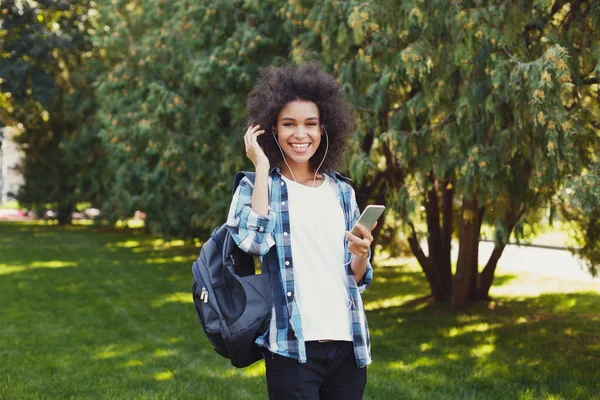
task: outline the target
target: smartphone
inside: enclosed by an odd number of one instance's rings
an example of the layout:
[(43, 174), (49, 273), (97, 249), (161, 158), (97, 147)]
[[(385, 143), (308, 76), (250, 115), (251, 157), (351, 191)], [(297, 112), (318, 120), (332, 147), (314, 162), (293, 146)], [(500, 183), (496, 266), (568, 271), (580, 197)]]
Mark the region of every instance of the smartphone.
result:
[(371, 228), (382, 214), (386, 207), (382, 205), (368, 205), (363, 211), (356, 223), (354, 227), (352, 228), (351, 233), (357, 236), (362, 237), (359, 230), (356, 228), (356, 224), (359, 224), (364, 227), (368, 230), (372, 229)]

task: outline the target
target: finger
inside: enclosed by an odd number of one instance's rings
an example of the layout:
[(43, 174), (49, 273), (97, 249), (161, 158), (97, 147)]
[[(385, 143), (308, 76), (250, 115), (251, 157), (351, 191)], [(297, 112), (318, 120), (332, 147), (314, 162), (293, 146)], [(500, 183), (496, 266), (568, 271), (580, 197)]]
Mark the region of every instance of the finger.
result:
[(361, 234), (363, 239), (368, 241), (371, 242), (373, 241), (373, 237), (368, 229), (359, 224), (356, 225)]
[(370, 244), (369, 242), (365, 240), (359, 239), (361, 241), (357, 242), (352, 242), (349, 244), (349, 248), (351, 247), (355, 249), (360, 252), (368, 252), (370, 248)]
[(265, 132), (264, 130), (259, 130), (257, 131), (249, 131), (247, 134), (248, 137), (252, 140), (252, 139), (256, 139), (257, 136), (259, 136)]
[(362, 240), (361, 238), (355, 235), (351, 232), (350, 231), (346, 231), (345, 233), (347, 238), (348, 238), (349, 242), (356, 244), (360, 243)]
[(250, 142), (252, 146), (258, 146), (257, 137), (255, 133), (253, 133), (250, 137)]
[(245, 140), (246, 152), (250, 152), (252, 150), (253, 144), (253, 136), (254, 135), (250, 134), (249, 135), (245, 137)]
[(348, 248), (351, 253), (358, 257), (365, 257), (368, 255), (369, 249), (368, 247), (366, 248), (358, 246), (359, 245), (352, 244)]
[(250, 125), (247, 129), (245, 136), (248, 136), (252, 134), (258, 130), (260, 126), (261, 125)]

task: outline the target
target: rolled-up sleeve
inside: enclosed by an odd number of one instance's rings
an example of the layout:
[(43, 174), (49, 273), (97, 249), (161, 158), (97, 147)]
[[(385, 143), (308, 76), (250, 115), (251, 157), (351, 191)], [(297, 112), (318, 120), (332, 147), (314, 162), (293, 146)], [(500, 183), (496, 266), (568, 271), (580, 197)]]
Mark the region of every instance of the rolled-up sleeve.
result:
[(245, 176), (236, 190), (230, 206), (227, 224), (231, 229), (233, 238), (238, 246), (244, 251), (252, 255), (261, 256), (266, 254), (275, 243), (273, 234), (275, 226), (276, 214), (270, 210), (267, 216), (257, 214), (252, 208), (251, 203), (252, 199), (253, 183)]
[[(370, 262), (371, 254), (371, 249), (369, 249), (366, 265), (366, 270), (363, 276), (357, 284), (360, 293), (364, 292), (371, 283), (373, 278), (373, 270), (372, 266)], [(355, 196), (355, 192), (351, 187), (350, 192), (350, 210), (352, 217), (352, 222), (351, 226), (354, 226), (360, 216), (360, 212)]]

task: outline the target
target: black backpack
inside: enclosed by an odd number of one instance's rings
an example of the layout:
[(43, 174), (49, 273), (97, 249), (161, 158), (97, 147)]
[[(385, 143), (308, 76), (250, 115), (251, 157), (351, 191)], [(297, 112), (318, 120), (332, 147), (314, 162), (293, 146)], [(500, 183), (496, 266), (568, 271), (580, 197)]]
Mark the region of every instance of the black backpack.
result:
[[(198, 260), (193, 263), (192, 269), (194, 278), (192, 287), (193, 299), (197, 315), (206, 335), (217, 353), (231, 360), (233, 366), (240, 368), (248, 366), (262, 358), (262, 352), (254, 342), (257, 337), (265, 333), (270, 321), (274, 287), (271, 282), (278, 282), (278, 266), (275, 245), (263, 258), (261, 274), (255, 275), (254, 258), (243, 251), (235, 244), (228, 225), (224, 224), (213, 232), (211, 236), (202, 246)], [(254, 181), (254, 173), (240, 172), (234, 177), (233, 194), (244, 176)]]

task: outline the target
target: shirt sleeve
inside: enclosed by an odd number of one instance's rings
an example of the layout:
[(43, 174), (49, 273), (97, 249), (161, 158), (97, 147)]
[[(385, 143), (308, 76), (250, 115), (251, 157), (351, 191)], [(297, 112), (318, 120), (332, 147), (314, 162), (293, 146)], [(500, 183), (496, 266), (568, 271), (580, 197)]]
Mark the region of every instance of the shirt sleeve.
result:
[(232, 236), (238, 247), (247, 253), (258, 256), (265, 255), (275, 243), (273, 234), (275, 226), (276, 214), (269, 208), (269, 212), (267, 216), (257, 214), (252, 208), (251, 201), (252, 201), (253, 183), (245, 176), (240, 183), (234, 194), (230, 207), (227, 221), (227, 225), (232, 229)]
[[(357, 285), (360, 293), (364, 292), (371, 283), (373, 278), (373, 270), (372, 266), (370, 262), (371, 254), (371, 249), (369, 249), (366, 264), (366, 269), (365, 273), (358, 283)], [(356, 200), (355, 193), (353, 187), (350, 190), (350, 212), (352, 217), (352, 221), (351, 226), (352, 226), (357, 222), (360, 215), (360, 211)]]

